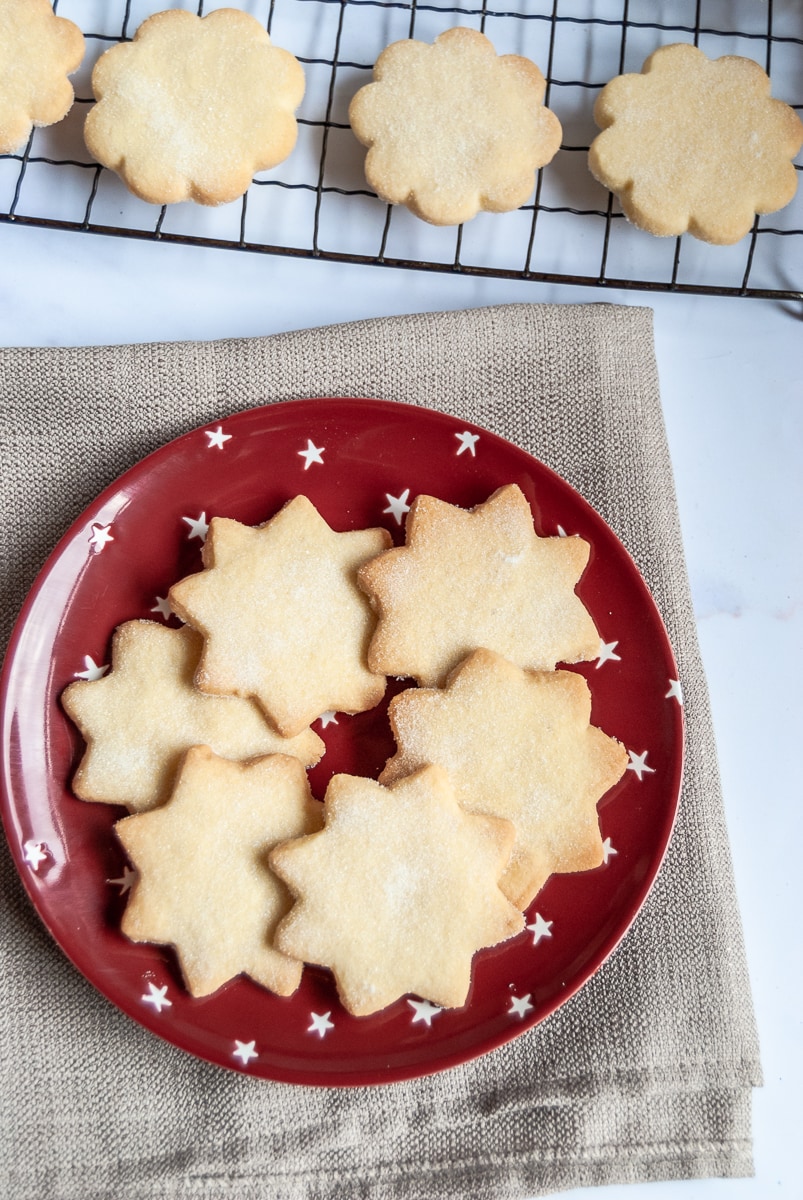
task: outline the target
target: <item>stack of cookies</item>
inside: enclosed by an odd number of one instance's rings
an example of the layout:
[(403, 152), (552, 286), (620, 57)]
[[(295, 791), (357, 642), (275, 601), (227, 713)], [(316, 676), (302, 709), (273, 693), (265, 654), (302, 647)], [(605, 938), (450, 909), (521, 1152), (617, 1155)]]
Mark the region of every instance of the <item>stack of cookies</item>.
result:
[[(407, 516), (405, 545), (394, 547), (384, 528), (334, 532), (306, 497), (297, 496), (260, 527), (216, 517), (210, 524), (201, 571), (174, 584), (169, 599), (182, 628), (131, 620), (115, 631), (109, 674), (68, 686), (62, 703), (87, 742), (72, 785), (79, 799), (126, 805), (130, 812), (114, 828), (138, 875), (121, 923), (129, 939), (174, 946), (189, 993), (206, 996), (243, 972), (279, 996), (297, 989), (305, 962), (330, 969), (345, 1010), (368, 1016), (410, 993), (443, 1007), (461, 1007), (468, 998), (474, 955), (521, 932), (524, 913), (551, 873), (589, 870), (604, 861), (596, 804), (626, 771), (627, 755), (621, 744), (590, 724), (591, 696), (582, 674), (555, 666), (596, 659), (600, 638), (575, 589), (588, 561), (589, 545), (577, 537), (538, 537), (526, 497), (510, 484), (470, 511), (421, 494)], [(307, 771), (325, 751), (311, 725), (325, 713), (364, 713), (382, 703), (389, 677), (411, 680), (387, 707), (396, 749), (376, 779), (339, 773), (330, 780), (322, 804), (312, 796)]]

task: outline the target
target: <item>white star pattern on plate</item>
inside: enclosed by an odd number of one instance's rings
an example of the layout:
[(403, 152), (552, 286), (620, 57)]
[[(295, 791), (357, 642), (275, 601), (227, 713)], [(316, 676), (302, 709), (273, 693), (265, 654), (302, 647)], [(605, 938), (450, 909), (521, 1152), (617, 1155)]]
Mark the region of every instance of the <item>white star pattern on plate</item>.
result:
[(679, 680), (675, 679), (669, 679), (669, 689), (665, 695), (665, 699), (675, 698), (682, 707), (683, 704), (683, 697), (681, 684)]
[(231, 440), (232, 435), (224, 433), (220, 424), (216, 430), (204, 430), (205, 434), (208, 439), (208, 449), (217, 448), (222, 449), (226, 441)]
[(131, 889), (139, 874), (131, 868), (126, 866), (122, 876), (114, 879), (110, 879), (106, 881), (108, 884), (118, 886), (121, 895), (127, 893)]
[(167, 984), (158, 989), (151, 981), (148, 984), (149, 991), (141, 996), (141, 1000), (145, 1003), (152, 1005), (157, 1013), (161, 1013), (163, 1008), (172, 1006), (172, 1001), (167, 998)]
[(338, 725), (337, 714), (333, 711), (326, 711), (320, 715), (319, 719), (322, 729), (326, 728), (331, 724)]
[(334, 1028), (334, 1023), (330, 1020), (331, 1014), (331, 1010), (321, 1014), (310, 1011), (311, 1022), (306, 1031), (317, 1033), (321, 1039), (326, 1035), (328, 1031)]
[(606, 661), (621, 661), (621, 657), (615, 652), (619, 642), (615, 640), (609, 643), (602, 641), (600, 643), (600, 649), (598, 657), (596, 661), (596, 668), (599, 669)]
[(39, 842), (32, 840), (28, 840), (24, 845), (24, 859), (32, 867), (34, 871), (37, 871), (42, 862), (46, 860), (48, 856), (47, 848), (43, 842)]
[(510, 1008), (507, 1010), (509, 1014), (524, 1018), (528, 1012), (532, 1011), (534, 1007), (531, 1001), (531, 994), (527, 993), (524, 997), (511, 996), (510, 1001)]
[(644, 773), (655, 773), (655, 769), (646, 764), (646, 760), (648, 751), (643, 751), (640, 755), (631, 750), (627, 750), (630, 760), (626, 769), (634, 772), (641, 782)]
[(455, 433), (455, 436), (461, 444), (456, 452), (458, 457), (466, 451), (470, 453), (472, 457), (476, 457), (476, 444), (479, 439), (479, 435), (466, 431), (459, 433)]
[(208, 532), (209, 525), (206, 519), (206, 512), (204, 511), (196, 518), (183, 516), (181, 520), (189, 526), (188, 541), (198, 537), (204, 543)]
[(312, 441), (308, 438), (306, 449), (298, 452), (299, 456), (305, 459), (304, 468), (305, 472), (314, 463), (323, 464), (323, 460), (322, 455), (325, 447), (316, 447)]
[(400, 526), (404, 517), (410, 510), (410, 506), (407, 502), (410, 494), (410, 489), (408, 488), (402, 492), (400, 496), (396, 497), (386, 492), (386, 498), (389, 502), (388, 507), (383, 510), (383, 514), (391, 514)]
[(115, 539), (111, 532), (111, 525), (102, 526), (94, 524), (92, 526), (92, 533), (89, 539), (89, 544), (95, 553), (100, 553), (107, 544)]
[(166, 620), (171, 616), (172, 610), (169, 601), (166, 597), (156, 596), (155, 599), (156, 602), (149, 612), (158, 613)]
[(603, 860), (604, 864), (608, 864), (610, 857), (617, 855), (618, 851), (612, 846), (610, 836), (604, 839), (602, 850), (603, 848)]
[(546, 937), (551, 938), (552, 936), (551, 930), (553, 923), (552, 921), (547, 921), (542, 917), (540, 913), (536, 913), (535, 922), (526, 926), (527, 930), (533, 933), (533, 945), (537, 945), (541, 939)]
[(247, 1066), (251, 1059), (258, 1058), (258, 1053), (255, 1048), (255, 1040), (246, 1043), (235, 1039), (235, 1048), (232, 1052), (232, 1056), (241, 1060), (243, 1066)]
[(411, 1024), (422, 1022), (431, 1027), (432, 1019), (442, 1011), (442, 1009), (425, 1000), (419, 1001), (412, 999), (408, 999), (408, 1004), (414, 1009), (414, 1014), (412, 1017)]
[(103, 677), (109, 669), (108, 665), (97, 664), (91, 656), (87, 655), (84, 658), (85, 670), (74, 673), (75, 678), (90, 681), (94, 681)]

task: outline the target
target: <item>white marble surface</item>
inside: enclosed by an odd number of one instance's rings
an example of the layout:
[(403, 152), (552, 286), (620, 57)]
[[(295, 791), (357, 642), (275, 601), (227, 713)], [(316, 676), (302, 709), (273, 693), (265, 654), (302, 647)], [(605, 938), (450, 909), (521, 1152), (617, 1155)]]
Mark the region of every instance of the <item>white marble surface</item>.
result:
[(699, 632), (712, 698), (731, 840), (767, 1081), (754, 1100), (756, 1178), (749, 1180), (691, 1182), (593, 1189), (575, 1193), (583, 1200), (765, 1200), (766, 1196), (803, 1197), (803, 1159), (798, 1148), (803, 1091), (799, 838), (800, 780), (796, 748), (803, 714), (798, 675), (803, 647), (803, 560), (800, 527), (803, 493), (803, 307), (766, 301), (646, 295), (329, 264), (0, 225), (0, 345), (71, 345), (266, 334), (354, 318), (506, 302), (608, 300), (654, 307), (661, 386)]

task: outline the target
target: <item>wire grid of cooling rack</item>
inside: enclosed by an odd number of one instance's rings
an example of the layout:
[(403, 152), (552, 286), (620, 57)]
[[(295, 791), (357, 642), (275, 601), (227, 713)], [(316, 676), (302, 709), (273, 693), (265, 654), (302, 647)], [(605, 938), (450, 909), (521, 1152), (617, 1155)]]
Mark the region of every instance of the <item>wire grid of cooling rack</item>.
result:
[[(773, 93), (803, 112), (803, 7), (798, 0), (509, 0), (456, 4), (438, 0), (246, 0), (237, 5), (262, 21), (276, 44), (292, 51), (304, 66), (307, 83), (296, 148), (284, 165), (256, 177), (242, 200), (213, 209), (186, 203), (160, 209), (134, 198), (115, 175), (92, 161), (83, 144), (83, 121), (93, 100), (90, 80), (93, 63), (111, 44), (130, 39), (143, 18), (163, 7), (184, 7), (202, 16), (221, 4), (155, 4), (142, 0), (57, 0), (56, 11), (78, 23), (86, 38), (86, 57), (74, 80), (77, 100), (65, 122), (35, 131), (22, 153), (0, 156), (0, 222), (261, 253), (535, 281), (684, 293), (803, 299), (803, 187), (784, 211), (757, 219), (751, 233), (734, 247), (711, 247), (690, 237), (656, 239), (627, 223), (613, 197), (592, 178), (587, 168), (587, 150), (595, 134), (593, 103), (598, 90), (615, 74), (639, 70), (646, 56), (663, 43), (691, 41), (712, 57), (735, 53), (754, 58), (772, 75)], [(481, 214), (461, 227), (431, 227), (400, 207), (389, 207), (367, 188), (362, 167), (364, 152), (350, 130), (347, 113), (350, 97), (370, 79), (373, 62), (387, 43), (412, 36), (427, 42), (456, 23), (486, 32), (499, 53), (521, 53), (537, 62), (547, 78), (546, 102), (562, 120), (563, 140), (557, 156), (538, 175), (532, 200), (512, 214)]]

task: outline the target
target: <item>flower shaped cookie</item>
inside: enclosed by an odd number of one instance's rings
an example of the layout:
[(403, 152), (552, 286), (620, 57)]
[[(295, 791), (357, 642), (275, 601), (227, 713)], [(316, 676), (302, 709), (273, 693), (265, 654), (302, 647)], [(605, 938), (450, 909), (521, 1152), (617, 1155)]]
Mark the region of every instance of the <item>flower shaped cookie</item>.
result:
[(481, 211), (506, 212), (522, 206), (534, 188), (536, 170), (550, 161), (560, 146), (561, 128), (556, 116), (543, 105), (546, 83), (538, 67), (526, 58), (512, 55), (498, 56), (488, 38), (474, 30), (459, 26), (440, 35), (432, 45), (409, 39), (389, 45), (376, 60), (373, 81), (354, 95), (348, 114), (357, 139), (369, 148), (365, 165), (366, 179), (384, 201), (406, 205), (414, 214), (436, 225), (460, 224)]
[(770, 95), (770, 79), (754, 61), (734, 55), (711, 61), (693, 45), (677, 44), (661, 48), (647, 59), (640, 74), (620, 75), (605, 86), (596, 102), (594, 116), (603, 132), (592, 143), (588, 159), (592, 175), (618, 196), (626, 216), (637, 226), (656, 235), (678, 235), (687, 231), (701, 240), (718, 244), (734, 244), (750, 230), (756, 214), (773, 212), (790, 202), (796, 190), (796, 173), (791, 161), (803, 144), (803, 125), (793, 109)]
[(84, 38), (77, 26), (70, 21), (55, 16), (48, 0), (0, 0), (0, 153), (14, 153), (25, 144), (33, 127), (51, 125), (65, 118), (72, 105), (75, 93), (67, 77), (78, 68), (84, 56)]
[(119, 174), (131, 191), (146, 201), (162, 205), (190, 199), (211, 206), (231, 201), (244, 194), (256, 172), (276, 166), (288, 156), (296, 143), (297, 127), (294, 114), (304, 94), (304, 71), (289, 52), (272, 45), (268, 34), (254, 17), (234, 9), (220, 9), (203, 18), (179, 9), (156, 13), (140, 26), (133, 41), (113, 47), (100, 57), (92, 74), (92, 88), (98, 103), (89, 113), (84, 136), (91, 155)]

